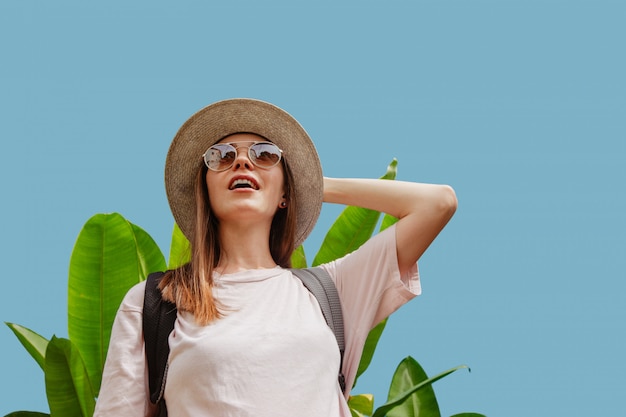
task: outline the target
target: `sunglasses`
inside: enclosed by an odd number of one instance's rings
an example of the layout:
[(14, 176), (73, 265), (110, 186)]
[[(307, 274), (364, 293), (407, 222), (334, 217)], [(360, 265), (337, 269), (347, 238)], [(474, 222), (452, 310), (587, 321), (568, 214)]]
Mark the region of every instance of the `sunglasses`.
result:
[[(218, 143), (211, 146), (207, 150), (203, 155), (204, 162), (209, 169), (217, 172), (226, 170), (232, 167), (238, 155), (237, 148), (247, 147), (248, 151), (248, 159), (256, 166), (264, 169), (268, 169), (278, 164), (282, 157), (282, 150), (274, 144), (270, 142), (238, 142), (236, 143)], [(250, 146), (241, 146), (241, 144), (247, 144)]]

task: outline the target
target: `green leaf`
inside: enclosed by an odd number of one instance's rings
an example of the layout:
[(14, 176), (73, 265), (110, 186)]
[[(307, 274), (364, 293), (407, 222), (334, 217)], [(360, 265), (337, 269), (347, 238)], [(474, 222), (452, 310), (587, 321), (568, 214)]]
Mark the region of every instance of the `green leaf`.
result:
[(132, 286), (145, 279), (149, 272), (165, 269), (165, 260), (160, 250), (152, 238), (141, 228), (131, 223), (119, 214), (97, 214), (88, 220), (79, 234), (70, 261), (68, 289), (68, 325), (70, 338), (80, 351), (86, 364), (93, 387), (98, 393), (110, 337), (111, 329), (118, 308), (124, 296)]
[(50, 417), (50, 414), (43, 413), (39, 412), (27, 411), (16, 411), (11, 413), (4, 416), (5, 417)]
[(306, 256), (304, 251), (304, 247), (301, 245), (292, 253), (291, 260), (292, 268), (306, 268), (307, 266)]
[(45, 354), (48, 343), (48, 340), (29, 329), (17, 324), (4, 322), (13, 332), (28, 352), (35, 360), (43, 370), (45, 361)]
[[(388, 417), (441, 417), (440, 411), (438, 405), (432, 385), (430, 384), (415, 392), (401, 404), (387, 413)], [(427, 380), (428, 376), (418, 362), (411, 357), (407, 357), (400, 363), (395, 372), (389, 389), (388, 400), (391, 400), (401, 395), (412, 387)]]
[(370, 331), (364, 345), (360, 362), (357, 371), (353, 387), (355, 385), (360, 375), (364, 373), (367, 369), (371, 362), (376, 348), (387, 322), (388, 318), (386, 318), (382, 321)]
[(360, 415), (371, 416), (373, 412), (374, 402), (374, 398), (372, 394), (360, 394), (358, 395), (350, 396), (348, 401), (348, 405), (351, 410), (352, 411), (356, 412)]
[[(382, 417), (390, 415), (389, 411), (401, 405), (414, 393), (426, 387), (452, 373), (461, 369), (469, 369), (466, 365), (461, 365), (443, 372), (433, 377), (423, 381), (407, 389), (374, 411), (373, 417)], [(423, 415), (419, 416), (423, 417)]]
[[(351, 206), (347, 206), (336, 220), (327, 233), (320, 249), (313, 262), (313, 266), (315, 266), (332, 261), (352, 252), (357, 249), (371, 237), (378, 222), (380, 216), (380, 212), (359, 207)], [(380, 178), (392, 180), (395, 179), (397, 171), (397, 161), (395, 157), (388, 167), (386, 174)]]
[(189, 262), (191, 258), (191, 250), (189, 242), (176, 223), (175, 223), (173, 229), (170, 250), (168, 265), (168, 269), (174, 269)]
[(396, 223), (399, 219), (390, 215), (386, 214), (385, 215), (381, 224), (380, 231), (382, 231), (386, 229)]
[(393, 159), (388, 166), (385, 174), (381, 177), (379, 178), (383, 179), (388, 180), (393, 180), (396, 178), (397, 174), (397, 166), (398, 162), (396, 158), (393, 158)]
[(45, 362), (45, 378), (46, 392), (52, 417), (92, 417), (95, 407), (95, 394), (89, 379), (86, 367), (76, 346), (69, 339), (58, 338), (53, 336), (48, 345)]
[(357, 207), (350, 206), (345, 208), (326, 235), (321, 247), (313, 262), (313, 266), (315, 266), (329, 262), (342, 257), (358, 248), (371, 237), (380, 214), (379, 212)]
[(151, 272), (162, 271), (167, 268), (164, 256), (157, 244), (149, 234), (142, 228), (126, 220), (127, 224), (131, 226), (133, 235), (129, 236), (124, 233), (113, 237), (117, 238), (112, 241), (107, 241), (107, 245), (106, 249), (114, 249), (118, 246), (126, 245), (130, 237), (134, 237), (135, 247), (135, 252), (138, 262), (138, 266), (137, 275), (140, 281), (144, 281)]

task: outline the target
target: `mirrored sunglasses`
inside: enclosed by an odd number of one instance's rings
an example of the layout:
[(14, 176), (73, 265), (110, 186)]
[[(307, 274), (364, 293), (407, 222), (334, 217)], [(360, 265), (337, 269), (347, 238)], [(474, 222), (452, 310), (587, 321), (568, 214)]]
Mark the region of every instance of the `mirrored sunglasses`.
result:
[[(217, 143), (208, 148), (203, 157), (206, 166), (213, 171), (223, 171), (232, 167), (237, 157), (237, 149), (245, 147), (248, 149), (248, 159), (256, 166), (264, 169), (268, 169), (278, 164), (282, 157), (282, 150), (274, 144), (270, 142), (238, 142), (236, 143)], [(243, 144), (249, 146), (241, 146)]]

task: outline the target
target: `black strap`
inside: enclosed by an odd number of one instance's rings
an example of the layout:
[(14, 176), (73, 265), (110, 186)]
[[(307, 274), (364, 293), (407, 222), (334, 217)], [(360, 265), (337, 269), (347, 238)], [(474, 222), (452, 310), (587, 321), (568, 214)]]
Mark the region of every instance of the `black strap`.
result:
[(168, 363), (169, 349), (168, 337), (173, 329), (177, 314), (176, 305), (163, 299), (158, 284), (164, 273), (158, 272), (149, 275), (146, 281), (143, 311), (143, 329), (145, 345), (145, 352), (149, 375), (150, 402), (159, 406), (156, 416), (166, 416), (167, 413), (163, 398)]
[[(177, 313), (175, 304), (162, 299), (158, 284), (164, 273), (158, 272), (149, 275), (146, 282), (143, 311), (143, 327), (146, 358), (148, 369), (150, 400), (153, 404), (157, 404), (157, 416), (167, 416), (167, 411), (163, 397), (167, 373), (169, 350), (168, 336), (173, 329)], [(342, 392), (345, 392), (346, 384), (342, 370), (345, 347), (343, 318), (339, 296), (335, 284), (324, 269), (317, 267), (316, 268), (296, 269), (291, 270), (303, 283), (306, 288), (314, 295), (320, 306), (324, 318), (336, 337), (340, 353), (340, 363), (338, 379)]]

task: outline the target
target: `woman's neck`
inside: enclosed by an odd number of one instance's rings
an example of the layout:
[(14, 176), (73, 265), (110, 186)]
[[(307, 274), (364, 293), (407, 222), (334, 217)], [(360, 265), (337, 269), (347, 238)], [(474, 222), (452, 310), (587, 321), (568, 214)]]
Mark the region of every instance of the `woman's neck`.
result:
[(271, 255), (269, 244), (269, 230), (265, 228), (257, 226), (236, 226), (226, 227), (222, 224), (220, 228), (221, 259), (215, 270), (220, 273), (233, 273), (251, 269), (270, 268), (274, 268), (276, 264)]

